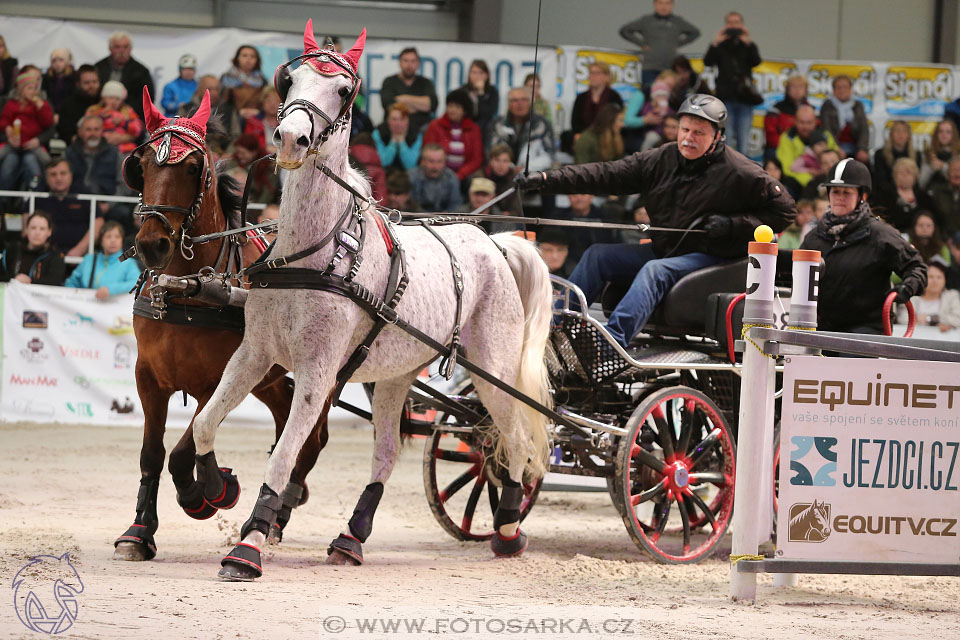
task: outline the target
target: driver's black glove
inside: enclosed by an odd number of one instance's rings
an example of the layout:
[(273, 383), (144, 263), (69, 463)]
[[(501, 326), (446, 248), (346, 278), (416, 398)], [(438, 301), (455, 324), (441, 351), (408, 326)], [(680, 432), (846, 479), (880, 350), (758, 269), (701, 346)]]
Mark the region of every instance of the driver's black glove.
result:
[(716, 240), (728, 239), (732, 236), (733, 230), (733, 221), (728, 216), (718, 215), (711, 215), (706, 220), (704, 225), (708, 238)]
[(542, 188), (545, 183), (545, 177), (544, 172), (540, 171), (518, 173), (514, 180), (516, 188), (521, 191), (536, 191)]
[(899, 304), (904, 304), (910, 300), (911, 296), (910, 292), (904, 284), (899, 284), (894, 287), (893, 291), (895, 291), (897, 295), (894, 301)]

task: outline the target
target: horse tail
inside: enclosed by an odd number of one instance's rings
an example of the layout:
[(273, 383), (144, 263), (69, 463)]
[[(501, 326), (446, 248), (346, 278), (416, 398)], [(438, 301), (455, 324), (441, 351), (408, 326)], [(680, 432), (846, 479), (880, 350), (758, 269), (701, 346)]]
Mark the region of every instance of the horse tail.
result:
[[(506, 251), (507, 260), (518, 286), (524, 312), (524, 330), (519, 372), (515, 387), (520, 392), (548, 407), (552, 405), (545, 354), (549, 337), (552, 312), (552, 290), (548, 269), (534, 244), (514, 234), (496, 234), (493, 240)], [(521, 414), (530, 438), (531, 449), (527, 469), (537, 479), (546, 473), (551, 447), (547, 426), (548, 417), (524, 403)]]

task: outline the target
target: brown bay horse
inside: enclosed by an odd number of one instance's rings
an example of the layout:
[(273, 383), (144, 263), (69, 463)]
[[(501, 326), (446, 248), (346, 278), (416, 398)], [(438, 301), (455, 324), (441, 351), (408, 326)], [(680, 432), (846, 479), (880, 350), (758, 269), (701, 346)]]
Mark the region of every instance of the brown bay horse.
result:
[[(141, 193), (143, 224), (136, 237), (136, 250), (148, 268), (159, 274), (180, 275), (196, 274), (204, 267), (228, 272), (233, 251), (242, 252), (243, 264), (249, 264), (260, 252), (245, 238), (232, 246), (229, 239), (191, 246), (186, 236), (214, 233), (239, 226), (241, 204), (235, 179), (215, 173), (213, 158), (205, 144), (210, 110), (207, 96), (193, 117), (167, 120), (157, 110), (144, 89), (144, 112), (150, 139), (124, 163), (124, 177), (130, 187)], [(134, 523), (115, 543), (116, 560), (150, 560), (157, 554), (154, 536), (158, 528), (157, 493), (165, 456), (163, 441), (169, 400), (179, 390), (197, 399), (199, 413), (216, 389), (226, 364), (242, 340), (243, 310), (237, 307), (216, 308), (188, 299), (168, 299), (163, 321), (142, 313), (144, 298), (138, 302), (133, 324), (138, 346), (136, 381), (145, 419), (140, 461), (141, 478)], [(233, 507), (239, 496), (239, 485), (229, 469), (220, 469), (223, 488), (219, 495), (211, 495), (205, 478), (194, 478), (195, 449), (192, 421), (170, 454), (169, 467), (181, 508), (193, 519), (208, 519), (219, 509)], [(282, 502), (286, 517), (271, 534), (279, 540), (291, 509), (306, 502), (308, 494), (305, 479), (327, 441), (327, 403), (299, 455)], [(283, 368), (274, 365), (251, 393), (268, 407), (274, 417), (277, 441), (289, 416), (294, 387)]]

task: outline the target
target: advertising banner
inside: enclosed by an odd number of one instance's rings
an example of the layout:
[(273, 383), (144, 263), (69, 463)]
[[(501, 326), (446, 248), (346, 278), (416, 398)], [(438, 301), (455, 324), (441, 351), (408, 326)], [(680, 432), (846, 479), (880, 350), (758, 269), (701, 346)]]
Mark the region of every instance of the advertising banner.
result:
[[(3, 302), (3, 362), (0, 389), (0, 418), (4, 421), (53, 422), (142, 426), (144, 418), (137, 392), (135, 374), (137, 346), (133, 330), (132, 297), (125, 295), (97, 301), (92, 290), (25, 284), (14, 281), (0, 288), (0, 298)], [(226, 419), (225, 424), (240, 423), (273, 429), (275, 424), (269, 409), (249, 395)], [(170, 399), (167, 425), (171, 427), (187, 427), (197, 407), (195, 400), (177, 393)], [(360, 384), (350, 384), (345, 388), (343, 399), (360, 407), (369, 406)], [(329, 419), (357, 421), (352, 415), (341, 409), (333, 409)]]
[(796, 559), (890, 562), (957, 563), (960, 559), (960, 397), (960, 366), (952, 363), (830, 358), (828, 368), (821, 357), (793, 356), (786, 359), (781, 430), (781, 458), (779, 484), (778, 557)]

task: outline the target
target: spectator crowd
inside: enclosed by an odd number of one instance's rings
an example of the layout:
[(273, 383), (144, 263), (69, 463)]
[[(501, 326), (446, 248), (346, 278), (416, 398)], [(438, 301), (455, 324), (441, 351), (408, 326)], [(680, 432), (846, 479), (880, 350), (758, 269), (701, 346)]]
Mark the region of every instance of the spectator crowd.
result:
[[(653, 0), (653, 13), (625, 23), (619, 35), (637, 47), (643, 59), (643, 87), (626, 100), (614, 89), (610, 66), (597, 60), (589, 65), (586, 90), (575, 97), (569, 127), (561, 129), (534, 73), (507, 91), (505, 111), (486, 60), (472, 60), (464, 84), (440, 98), (432, 81), (421, 74), (418, 50), (410, 46), (399, 51), (397, 72), (384, 80), (379, 92), (384, 121), (370, 122), (362, 93), (352, 108), (350, 161), (370, 176), (375, 196), (384, 206), (414, 212), (466, 212), (481, 207), (512, 187), (517, 172), (616, 159), (677, 141), (679, 105), (693, 93), (714, 93), (728, 106), (727, 144), (744, 152), (760, 98), (750, 72), (762, 59), (742, 14), (731, 10), (707, 45), (703, 64), (717, 68), (713, 91), (677, 49), (701, 38), (700, 28), (674, 13), (673, 0)], [(178, 77), (156, 92), (149, 70), (137, 60), (131, 35), (116, 31), (107, 42), (108, 55), (96, 62), (77, 64), (68, 48), (52, 48), (48, 64), (21, 63), (0, 39), (0, 190), (48, 191), (16, 232), (5, 231), (0, 279), (88, 287), (106, 295), (122, 291), (133, 274), (115, 259), (137, 231), (130, 205), (100, 203), (94, 228), (89, 227), (89, 208), (76, 194), (134, 195), (119, 177), (122, 159), (146, 139), (140, 96), (145, 86), (167, 117), (192, 114), (207, 90), (221, 126), (207, 143), (225, 171), (251, 187), (251, 202), (279, 204), (284, 177), (261, 164), (250, 174), (255, 159), (272, 152), (280, 99), (264, 71), (257, 47), (241, 44), (221, 75), (197, 75), (198, 57), (178, 51)], [(942, 278), (932, 276), (928, 292), (915, 301), (923, 321), (946, 329), (960, 325), (960, 300), (954, 294), (960, 283), (960, 101), (949, 104), (926, 149), (916, 148), (912, 130), (905, 121), (891, 121), (883, 147), (871, 148), (870, 125), (850, 77), (839, 74), (818, 111), (808, 99), (807, 78), (797, 74), (786, 79), (783, 97), (763, 117), (763, 167), (797, 200), (798, 218), (778, 239), (783, 248), (797, 248), (829, 206), (818, 186), (836, 163), (851, 157), (870, 166), (873, 182), (870, 209), (904, 235)], [(584, 194), (562, 196), (513, 194), (485, 210), (490, 214), (635, 223), (647, 221), (642, 196), (599, 198)], [(538, 230), (540, 249), (553, 274), (568, 275), (591, 243), (642, 241), (642, 233), (547, 227)], [(86, 256), (91, 231), (98, 247), (71, 274), (64, 258)], [(20, 200), (0, 197), (3, 212), (23, 211)], [(518, 228), (498, 220), (484, 224), (491, 232)]]

